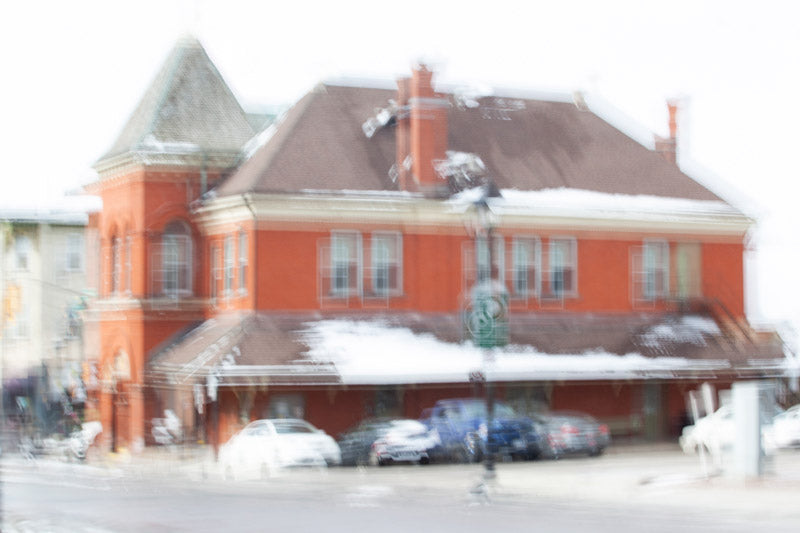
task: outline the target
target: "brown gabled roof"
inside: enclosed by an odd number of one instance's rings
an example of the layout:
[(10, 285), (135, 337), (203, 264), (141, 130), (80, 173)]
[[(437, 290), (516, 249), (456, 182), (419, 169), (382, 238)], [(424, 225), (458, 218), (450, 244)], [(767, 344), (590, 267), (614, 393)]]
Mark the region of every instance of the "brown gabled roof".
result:
[(184, 36), (178, 41), (111, 148), (97, 162), (128, 152), (140, 150), (201, 150), (207, 153), (238, 153), (242, 147), (254, 134), (246, 114), (198, 40), (191, 36)]
[[(486, 165), (488, 175), (502, 188), (530, 190), (564, 187), (609, 193), (642, 194), (703, 200), (720, 199), (656, 153), (644, 147), (590, 111), (583, 110), (570, 103), (521, 98), (482, 97), (474, 107), (458, 106), (455, 98), (449, 97), (451, 104), (448, 115), (449, 149), (476, 154)], [(370, 138), (363, 133), (362, 124), (397, 95), (394, 90), (321, 84), (289, 111), (271, 139), (217, 189), (219, 196), (247, 193), (295, 192), (307, 189), (328, 190), (396, 190), (397, 186), (389, 177), (389, 170), (395, 162), (395, 128), (390, 124), (380, 129)]]
[[(314, 325), (337, 319), (375, 324), (390, 328), (406, 328), (419, 336), (432, 336), (443, 342), (459, 345), (464, 341), (465, 332), (460, 314), (432, 313), (399, 313), (372, 315), (261, 312), (223, 315), (207, 321), (188, 334), (183, 335), (151, 358), (148, 367), (151, 378), (177, 384), (204, 381), (211, 375), (217, 375), (222, 386), (250, 384), (339, 384), (344, 379), (334, 363), (308, 357), (312, 340), (307, 334)], [(509, 319), (509, 350), (524, 357), (531, 350), (554, 357), (564, 354), (602, 353), (621, 356), (636, 354), (648, 359), (678, 358), (689, 363), (676, 365), (672, 377), (691, 377), (710, 370), (718, 376), (763, 375), (780, 375), (783, 356), (782, 345), (777, 337), (755, 340), (736, 338), (717, 328), (709, 317), (654, 313), (631, 315), (572, 313), (528, 313), (511, 315)], [(644, 371), (637, 376), (642, 379), (666, 377), (661, 370), (652, 375)], [(599, 378), (588, 371), (583, 379), (615, 379), (613, 371)], [(425, 380), (426, 368), (419, 368), (419, 379)], [(571, 370), (573, 379), (581, 379), (581, 373)], [(387, 357), (387, 354), (375, 353), (374, 358)], [(531, 379), (526, 375), (507, 379)], [(386, 360), (387, 369), (393, 362)]]

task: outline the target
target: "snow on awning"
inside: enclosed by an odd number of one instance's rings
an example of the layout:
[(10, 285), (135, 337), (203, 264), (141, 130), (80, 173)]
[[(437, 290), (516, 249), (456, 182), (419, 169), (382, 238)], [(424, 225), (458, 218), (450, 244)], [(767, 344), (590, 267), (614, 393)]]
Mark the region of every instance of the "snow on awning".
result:
[(362, 315), (305, 313), (291, 314), (262, 312), (225, 315), (211, 319), (184, 334), (152, 357), (148, 366), (152, 379), (174, 385), (189, 384), (216, 376), (221, 386), (281, 385), (366, 385), (466, 383), (474, 372), (481, 371), (491, 380), (508, 382), (646, 379), (712, 378), (716, 376), (780, 376), (789, 371), (779, 343), (771, 339), (733, 342), (709, 316), (664, 314), (525, 313), (509, 315), (510, 345), (487, 352), (466, 339), (460, 313), (397, 313)]
[[(336, 319), (311, 322), (303, 333), (303, 340), (310, 347), (306, 355), (318, 361), (331, 363), (335, 366), (344, 384), (454, 383), (468, 381), (471, 372), (482, 370), (490, 380), (504, 381), (575, 380), (665, 378), (688, 373), (731, 369), (731, 362), (725, 359), (692, 359), (681, 357), (648, 357), (636, 352), (618, 355), (599, 349), (569, 354), (554, 354), (544, 353), (530, 346), (512, 345), (487, 351), (476, 347), (469, 341), (459, 343), (442, 341), (431, 334), (413, 332), (410, 328), (393, 326), (379, 321), (351, 320)], [(680, 335), (692, 337), (700, 334), (687, 332), (691, 322), (680, 325)], [(710, 325), (699, 320), (695, 323), (702, 328), (710, 329)], [(487, 352), (492, 362), (487, 364)], [(667, 334), (662, 328), (660, 334)]]

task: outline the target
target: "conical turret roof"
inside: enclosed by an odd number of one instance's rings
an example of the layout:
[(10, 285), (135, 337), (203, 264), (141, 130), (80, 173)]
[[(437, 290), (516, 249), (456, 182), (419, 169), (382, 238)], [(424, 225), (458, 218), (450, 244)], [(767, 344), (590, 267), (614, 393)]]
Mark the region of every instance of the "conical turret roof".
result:
[(246, 114), (198, 40), (192, 36), (184, 36), (177, 43), (110, 150), (99, 159), (102, 161), (128, 152), (149, 151), (224, 153), (237, 152), (254, 134)]

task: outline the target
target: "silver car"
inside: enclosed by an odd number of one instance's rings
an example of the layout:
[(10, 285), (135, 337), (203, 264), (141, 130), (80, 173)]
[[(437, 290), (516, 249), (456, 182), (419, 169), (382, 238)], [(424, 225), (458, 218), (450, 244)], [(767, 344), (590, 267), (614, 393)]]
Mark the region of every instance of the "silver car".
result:
[(601, 455), (610, 442), (610, 436), (608, 426), (599, 422), (588, 414), (570, 411), (544, 413), (531, 416), (543, 437), (542, 455), (546, 457), (558, 458), (570, 454), (587, 454), (591, 456)]

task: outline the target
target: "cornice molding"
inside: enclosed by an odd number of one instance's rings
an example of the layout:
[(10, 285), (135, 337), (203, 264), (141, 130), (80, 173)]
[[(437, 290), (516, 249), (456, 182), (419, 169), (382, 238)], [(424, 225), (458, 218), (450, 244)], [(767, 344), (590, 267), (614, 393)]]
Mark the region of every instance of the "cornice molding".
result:
[[(235, 224), (256, 219), (259, 229), (288, 224), (335, 225), (374, 225), (404, 227), (414, 227), (417, 231), (452, 232), (461, 233), (472, 224), (469, 204), (456, 204), (414, 195), (391, 193), (386, 194), (353, 192), (346, 194), (250, 194), (211, 199), (195, 210), (196, 220), (209, 235)], [(557, 207), (548, 208), (546, 212), (514, 207), (497, 209), (498, 229), (530, 230), (631, 233), (653, 233), (744, 238), (754, 221), (743, 215), (734, 213), (670, 212), (635, 212), (593, 211), (584, 217), (575, 215), (575, 209), (559, 211)]]

